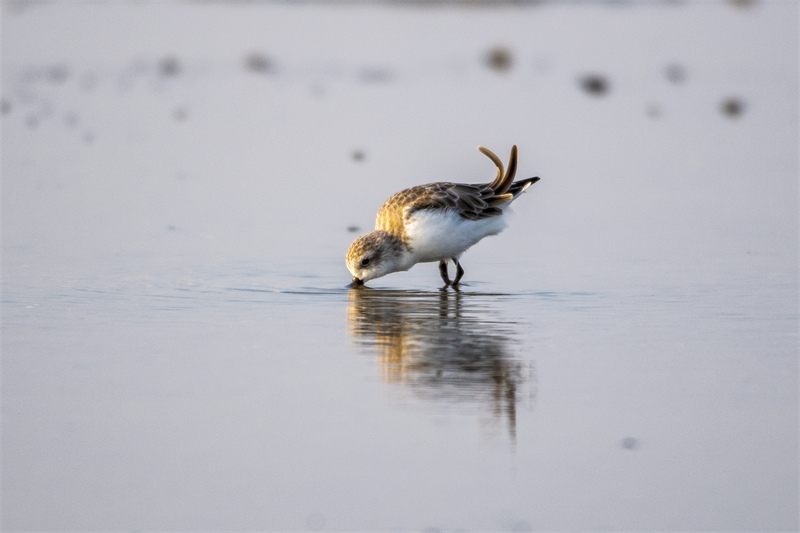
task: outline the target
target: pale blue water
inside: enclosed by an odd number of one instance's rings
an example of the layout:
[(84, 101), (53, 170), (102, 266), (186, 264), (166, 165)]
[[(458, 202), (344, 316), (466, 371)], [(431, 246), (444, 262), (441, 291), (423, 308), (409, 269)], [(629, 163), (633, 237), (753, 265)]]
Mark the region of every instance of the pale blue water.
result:
[[(331, 529), (439, 528), (646, 528), (656, 523), (665, 529), (782, 526), (794, 499), (796, 443), (796, 295), (792, 278), (777, 276), (759, 283), (693, 282), (682, 272), (680, 285), (653, 279), (650, 286), (604, 285), (593, 292), (485, 290), (490, 281), (460, 290), (348, 288), (323, 272), (339, 264), (320, 262), (320, 272), (295, 277), (291, 264), (275, 272), (244, 264), (197, 269), (184, 265), (157, 272), (107, 264), (80, 277), (68, 272), (37, 278), (36, 288), (21, 284), (22, 273), (6, 278), (3, 345), (4, 503), (7, 523), (59, 529), (313, 529), (318, 522)], [(498, 270), (507, 276), (526, 272), (519, 266), (505, 265)]]

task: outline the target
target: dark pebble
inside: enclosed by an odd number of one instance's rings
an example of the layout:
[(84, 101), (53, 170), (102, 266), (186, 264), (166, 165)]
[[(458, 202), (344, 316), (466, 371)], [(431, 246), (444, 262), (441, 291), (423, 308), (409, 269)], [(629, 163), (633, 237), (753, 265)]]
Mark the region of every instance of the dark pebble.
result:
[(684, 82), (686, 80), (687, 74), (686, 69), (682, 65), (676, 64), (671, 64), (666, 67), (665, 71), (665, 75), (668, 81), (677, 84)]
[(181, 65), (179, 60), (176, 57), (170, 56), (162, 59), (159, 64), (159, 71), (162, 76), (169, 77), (176, 76), (180, 73), (181, 69)]
[(725, 99), (724, 99), (720, 105), (720, 109), (722, 113), (726, 116), (730, 118), (735, 118), (740, 116), (743, 114), (745, 105), (741, 99), (734, 97), (730, 97)]
[(580, 80), (580, 85), (583, 90), (589, 94), (595, 96), (601, 96), (606, 94), (610, 89), (610, 84), (605, 76), (597, 74), (584, 75)]
[(755, 6), (757, 0), (728, 0), (729, 3), (735, 7), (740, 8), (749, 8)]
[(621, 442), (621, 448), (628, 450), (637, 450), (640, 446), (638, 439), (631, 437), (625, 437)]
[(487, 52), (485, 60), (486, 64), (489, 68), (498, 72), (508, 72), (513, 66), (514, 61), (512, 52), (507, 47), (497, 46), (492, 48)]
[(250, 71), (258, 73), (269, 73), (273, 71), (274, 67), (272, 60), (266, 56), (258, 52), (253, 52), (246, 56), (244, 63), (245, 68)]
[(45, 77), (48, 82), (57, 84), (61, 84), (65, 82), (69, 79), (70, 75), (70, 70), (66, 65), (60, 64), (49, 66), (45, 72)]

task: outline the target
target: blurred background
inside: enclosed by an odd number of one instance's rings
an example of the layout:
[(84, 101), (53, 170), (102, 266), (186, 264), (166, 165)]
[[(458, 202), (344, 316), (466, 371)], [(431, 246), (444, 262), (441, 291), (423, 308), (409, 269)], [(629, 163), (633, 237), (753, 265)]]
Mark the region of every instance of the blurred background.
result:
[(596, 261), (630, 254), (691, 253), (712, 247), (723, 253), (737, 247), (774, 251), (794, 241), (797, 184), (785, 177), (796, 167), (796, 17), (786, 2), (717, 2), (327, 3), (216, 2), (4, 3), (3, 89), (5, 246), (34, 245), (43, 253), (104, 252), (110, 247), (141, 252), (160, 246), (178, 253), (200, 253), (206, 258), (341, 255), (353, 237), (345, 228), (370, 229), (377, 207), (394, 192), (414, 184), (444, 180), (478, 182), (491, 178), (494, 168), (475, 148), (479, 143), (503, 154), (515, 143), (520, 146), (520, 173), (543, 177), (511, 232), (533, 232), (535, 250), (516, 250), (526, 257), (545, 255), (566, 265), (590, 254)]
[[(658, 1), (226, 2), (125, 0), (102, 2), (3, 0), (2, 19), (3, 529), (514, 530), (566, 529), (791, 530), (797, 529), (798, 6), (778, 0)], [(438, 270), (431, 264), (373, 281), (373, 292), (349, 292), (344, 255), (351, 240), (370, 230), (381, 202), (400, 189), (431, 181), (487, 182), (496, 169), (475, 147), (483, 144), (505, 159), (513, 143), (520, 147), (518, 177), (542, 177), (517, 203), (509, 229), (464, 254), (466, 291), (440, 294)]]

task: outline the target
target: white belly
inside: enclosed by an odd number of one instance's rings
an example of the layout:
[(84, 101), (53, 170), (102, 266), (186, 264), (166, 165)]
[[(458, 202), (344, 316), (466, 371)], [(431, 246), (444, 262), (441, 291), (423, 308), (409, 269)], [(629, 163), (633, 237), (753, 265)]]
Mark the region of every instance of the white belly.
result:
[(486, 236), (499, 234), (506, 226), (505, 215), (497, 216), (479, 220), (469, 220), (461, 218), (458, 214), (452, 211), (428, 210), (422, 210), (415, 213), (412, 219), (406, 224), (406, 228), (415, 262), (430, 262), (460, 257), (463, 252)]

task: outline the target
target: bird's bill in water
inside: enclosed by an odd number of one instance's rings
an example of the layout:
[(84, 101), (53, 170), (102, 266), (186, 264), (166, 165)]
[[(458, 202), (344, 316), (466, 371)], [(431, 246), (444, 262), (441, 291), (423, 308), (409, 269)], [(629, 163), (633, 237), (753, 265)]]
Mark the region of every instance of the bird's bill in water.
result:
[(363, 285), (364, 283), (364, 281), (354, 276), (352, 280), (353, 284), (358, 286), (359, 285)]

